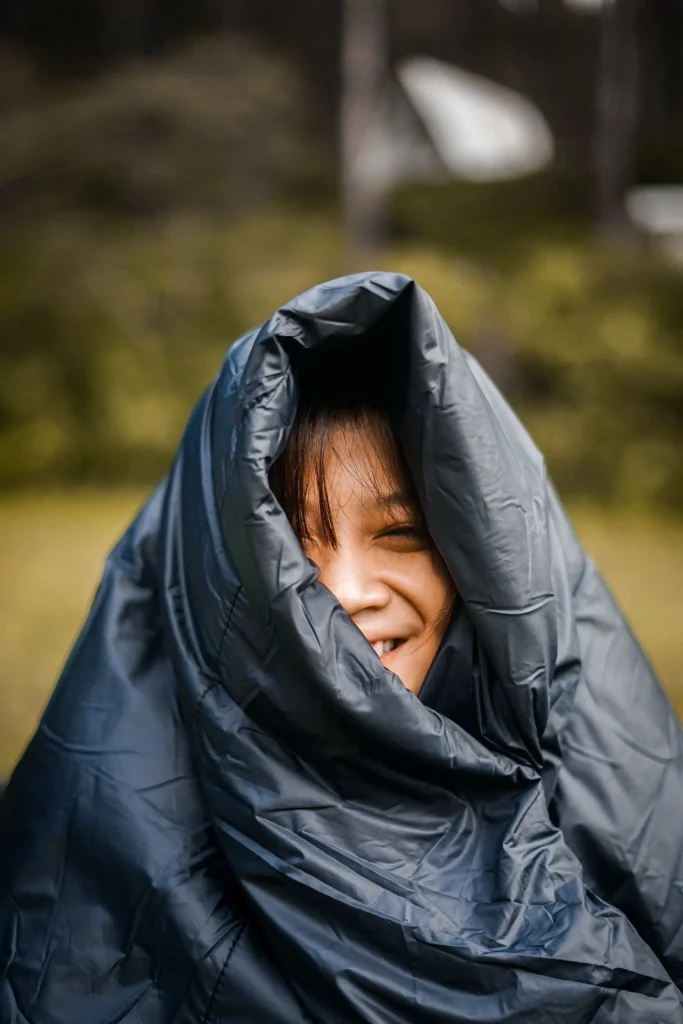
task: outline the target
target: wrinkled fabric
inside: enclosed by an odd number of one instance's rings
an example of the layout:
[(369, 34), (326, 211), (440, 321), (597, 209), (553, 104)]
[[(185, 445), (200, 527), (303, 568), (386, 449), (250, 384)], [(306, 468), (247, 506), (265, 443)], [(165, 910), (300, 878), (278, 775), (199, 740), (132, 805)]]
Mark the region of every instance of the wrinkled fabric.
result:
[[(683, 1022), (683, 748), (680, 729), (639, 648), (548, 485), (543, 460), (510, 409), (478, 365), (458, 347), (428, 296), (405, 276), (377, 273), (321, 284), (281, 309), (263, 328), (238, 341), (192, 415), (172, 470), (110, 555), (92, 610), (35, 736), (12, 778), (0, 812), (0, 1020), (5, 1024), (219, 1024), (415, 1024)], [(395, 421), (432, 533), (460, 593), (451, 623), (418, 700), (387, 670), (306, 559), (268, 484), (268, 471), (284, 446), (297, 406), (293, 361), (304, 351), (333, 345), (341, 358), (359, 358), (381, 326), (390, 331), (404, 383)]]

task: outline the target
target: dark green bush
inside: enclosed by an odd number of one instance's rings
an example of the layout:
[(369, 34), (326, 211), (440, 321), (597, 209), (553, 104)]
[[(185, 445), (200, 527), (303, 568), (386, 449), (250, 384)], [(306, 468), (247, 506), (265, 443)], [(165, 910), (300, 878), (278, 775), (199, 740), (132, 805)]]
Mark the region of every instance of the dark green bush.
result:
[(683, 509), (683, 274), (680, 269), (660, 266), (652, 259), (635, 258), (617, 267), (611, 266), (591, 247), (585, 243), (573, 245), (538, 244), (529, 248), (527, 257), (504, 272), (492, 271), (489, 264), (467, 262), (428, 251), (420, 255), (409, 251), (396, 260), (400, 268), (413, 273), (429, 289), (460, 341), (476, 353), (498, 379), (545, 454), (554, 479), (563, 493), (629, 504)]
[[(131, 480), (157, 476), (169, 461), (194, 399), (215, 372), (229, 343), (299, 291), (340, 272), (340, 236), (334, 221), (281, 212), (228, 226), (194, 218), (120, 228), (54, 222), (0, 247), (0, 481), (3, 485), (65, 478)], [(379, 261), (386, 267), (413, 275), (432, 295), (461, 342), (474, 351), (499, 379), (546, 455), (553, 476), (564, 493), (626, 503), (683, 509), (683, 308), (680, 272), (637, 261), (614, 271), (586, 245), (540, 245), (516, 268), (493, 272), (487, 264), (459, 259), (431, 248), (395, 247)]]
[[(21, 92), (16, 82), (24, 80), (17, 70), (6, 83), (7, 111), (0, 121), (0, 198), (9, 196), (6, 213), (47, 215), (67, 210), (95, 212), (110, 216), (147, 216), (187, 210), (234, 214), (258, 207), (308, 156), (303, 140), (304, 99), (297, 76), (284, 60), (262, 50), (244, 38), (214, 36), (154, 61), (140, 63), (75, 87)], [(0, 76), (0, 111), (4, 80)]]

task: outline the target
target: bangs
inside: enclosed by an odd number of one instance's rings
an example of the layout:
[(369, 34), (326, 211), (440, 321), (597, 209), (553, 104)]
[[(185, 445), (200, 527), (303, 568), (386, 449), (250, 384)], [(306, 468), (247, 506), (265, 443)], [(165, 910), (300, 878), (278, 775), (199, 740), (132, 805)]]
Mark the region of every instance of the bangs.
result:
[[(391, 425), (388, 412), (365, 404), (347, 407), (324, 406), (309, 403), (299, 407), (291, 433), (283, 452), (271, 470), (270, 485), (302, 546), (312, 539), (311, 520), (315, 521), (317, 534), (320, 540), (336, 549), (338, 545), (332, 509), (334, 484), (330, 480), (330, 457), (336, 457), (341, 463), (359, 445), (373, 449), (380, 455), (379, 461), (368, 460), (358, 472), (358, 483), (380, 502), (390, 492), (400, 494), (404, 506), (410, 509), (419, 525), (425, 525), (422, 510), (408, 467)], [(397, 518), (397, 506), (388, 504), (385, 511), (389, 520)]]
[[(333, 346), (326, 350), (295, 353), (292, 358), (299, 398), (292, 430), (282, 453), (271, 469), (270, 485), (301, 544), (312, 540), (312, 520), (318, 539), (335, 548), (339, 545), (333, 521), (334, 483), (330, 481), (330, 456), (348, 465), (353, 461), (348, 455), (358, 453), (358, 446), (375, 451), (380, 458), (367, 460), (359, 473), (359, 484), (380, 502), (387, 497), (387, 485), (391, 493), (400, 495), (405, 508), (409, 508), (417, 524), (424, 525), (424, 515), (410, 471), (392, 424), (406, 386), (407, 370), (403, 348), (390, 324), (384, 324), (359, 340), (352, 350), (342, 350)], [(400, 510), (387, 504), (387, 517), (393, 521)]]

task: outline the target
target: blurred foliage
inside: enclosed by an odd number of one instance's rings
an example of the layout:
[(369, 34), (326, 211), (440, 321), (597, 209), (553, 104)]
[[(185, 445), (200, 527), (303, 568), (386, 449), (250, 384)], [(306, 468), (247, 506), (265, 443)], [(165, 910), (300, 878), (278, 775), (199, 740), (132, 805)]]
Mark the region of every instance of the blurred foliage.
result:
[[(4, 484), (65, 479), (147, 479), (163, 471), (175, 447), (192, 402), (217, 369), (229, 343), (299, 291), (340, 271), (340, 234), (332, 219), (283, 210), (229, 225), (193, 218), (115, 228), (55, 221), (0, 247), (0, 479)], [(503, 272), (475, 256), (468, 259), (406, 241), (386, 252), (382, 266), (412, 275), (428, 290), (460, 341), (475, 352), (511, 397), (547, 457), (553, 475), (563, 493), (683, 509), (683, 292), (680, 273), (637, 258), (615, 269), (585, 244), (538, 244)]]
[(34, 64), (19, 52), (7, 46), (0, 42), (0, 113), (3, 114), (36, 99), (40, 91), (40, 84), (38, 71)]
[(14, 484), (62, 479), (147, 479), (165, 468), (192, 403), (219, 367), (222, 356), (233, 339), (319, 275), (325, 276), (326, 231), (303, 220), (251, 220), (226, 229), (201, 221), (178, 219), (161, 227), (149, 225), (115, 229), (44, 220), (37, 231), (0, 247), (0, 482)]
[(480, 261), (462, 261), (427, 250), (420, 254), (411, 249), (393, 258), (392, 267), (412, 274), (426, 287), (461, 342), (474, 352), (507, 393), (545, 455), (556, 484), (565, 495), (586, 496), (626, 504), (683, 510), (683, 276), (680, 269), (661, 266), (644, 256), (633, 257), (616, 267), (587, 244), (535, 244), (503, 273)]
[(458, 248), (484, 259), (502, 269), (516, 263), (537, 242), (587, 241), (592, 200), (589, 182), (550, 172), (542, 172), (520, 178), (482, 184), (449, 179), (432, 184), (422, 182), (405, 184), (396, 189), (391, 201), (391, 217), (397, 237), (417, 238), (440, 249)]
[(82, 85), (36, 89), (37, 75), (14, 54), (0, 74), (0, 110), (5, 112), (0, 124), (0, 204), (13, 216), (71, 210), (122, 216), (150, 216), (187, 208), (234, 214), (259, 206), (277, 183), (312, 156), (304, 147), (301, 122), (305, 104), (298, 79), (286, 62), (245, 39), (217, 36), (190, 44), (155, 61), (140, 62)]
[(0, 483), (15, 484), (63, 479), (147, 479), (165, 468), (193, 401), (215, 372), (230, 342), (304, 287), (336, 272), (338, 244), (330, 227), (296, 216), (250, 219), (228, 227), (190, 218), (179, 218), (162, 224), (118, 226), (43, 220), (38, 228), (0, 243)]
[[(60, 91), (49, 90), (27, 63), (15, 56), (0, 65), (0, 207), (6, 215), (0, 243), (0, 486), (70, 481), (144, 481), (157, 477), (167, 467), (194, 399), (217, 370), (228, 344), (295, 294), (343, 271), (340, 224), (322, 176), (300, 128), (302, 102), (297, 77), (287, 65), (242, 39), (214, 36), (166, 57)], [(394, 241), (377, 264), (412, 275), (431, 293), (459, 340), (476, 353), (519, 410), (548, 459), (553, 476), (564, 494), (683, 510), (683, 273), (642, 252), (609, 264), (590, 239), (579, 200), (569, 203), (556, 180), (542, 176), (484, 187), (454, 183), (402, 187), (393, 196)]]

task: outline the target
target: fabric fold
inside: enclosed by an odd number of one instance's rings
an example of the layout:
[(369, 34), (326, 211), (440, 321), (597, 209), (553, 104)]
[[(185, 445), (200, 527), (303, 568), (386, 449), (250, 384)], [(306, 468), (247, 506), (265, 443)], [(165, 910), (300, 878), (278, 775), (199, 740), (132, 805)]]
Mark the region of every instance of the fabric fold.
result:
[[(236, 343), (191, 417), (170, 474), (113, 551), (89, 619), (0, 808), (0, 1020), (20, 1024), (98, 1024), (105, 1021), (417, 1024), (683, 1021), (683, 816), (683, 740), (671, 709), (599, 576), (580, 547), (547, 480), (543, 459), (506, 403), (475, 361), (458, 346), (428, 296), (409, 278), (380, 272), (344, 278), (307, 291)], [(358, 362), (379, 337), (389, 341), (397, 398), (393, 416), (433, 537), (458, 589), (459, 601), (419, 699), (386, 669), (307, 560), (267, 481), (297, 413), (297, 364), (323, 350)]]

